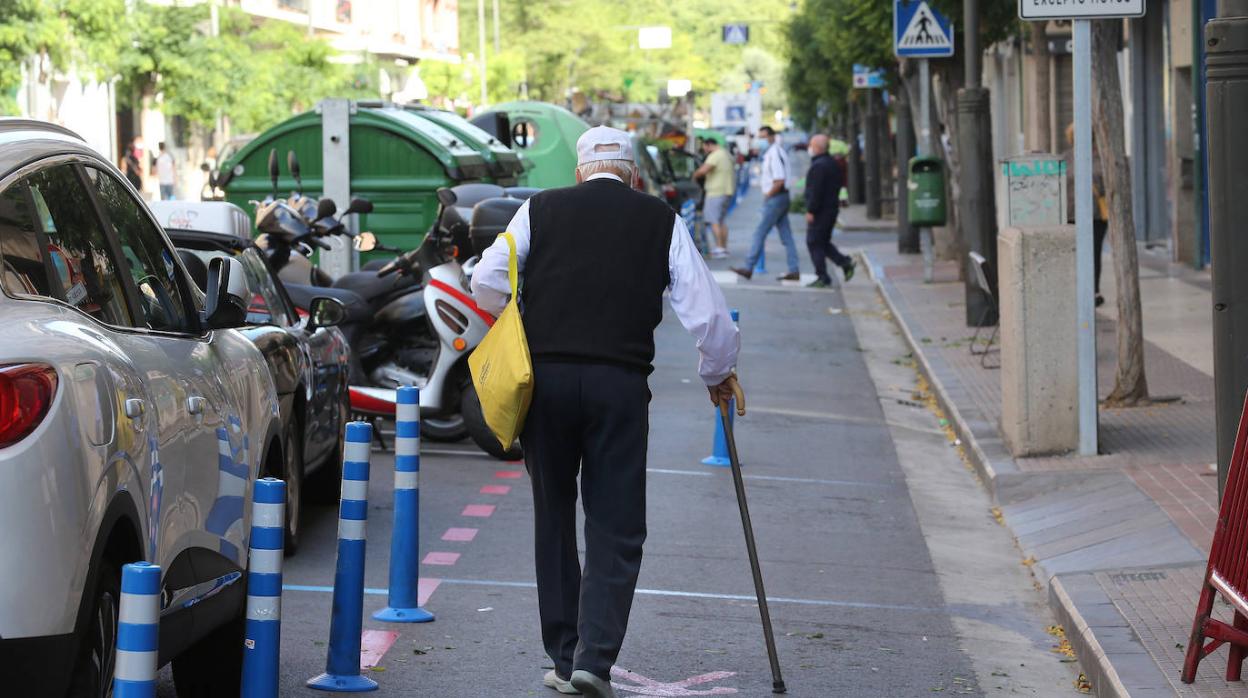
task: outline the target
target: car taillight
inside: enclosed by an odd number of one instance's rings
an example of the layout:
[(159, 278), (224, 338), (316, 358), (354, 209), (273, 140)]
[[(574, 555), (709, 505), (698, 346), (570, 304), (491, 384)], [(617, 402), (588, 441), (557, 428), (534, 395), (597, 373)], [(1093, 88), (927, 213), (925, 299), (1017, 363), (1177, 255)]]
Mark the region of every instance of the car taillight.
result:
[(56, 394), (58, 380), (56, 370), (50, 365), (29, 363), (0, 366), (0, 449), (18, 442), (33, 431), (41, 422), (46, 415)]
[(666, 199), (670, 200), (674, 200), (677, 196), (677, 190), (674, 186), (670, 185), (664, 185), (662, 189), (664, 195)]

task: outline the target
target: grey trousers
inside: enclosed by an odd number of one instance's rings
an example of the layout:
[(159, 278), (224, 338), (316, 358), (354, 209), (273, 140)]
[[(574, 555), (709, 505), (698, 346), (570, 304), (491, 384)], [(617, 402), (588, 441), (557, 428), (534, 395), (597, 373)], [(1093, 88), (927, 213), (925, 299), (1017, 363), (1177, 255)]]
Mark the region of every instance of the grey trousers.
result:
[[(645, 374), (612, 365), (534, 362), (534, 395), (521, 439), (532, 484), (535, 509), (536, 574), (543, 643), (560, 676), (568, 678), (574, 670), (587, 670), (606, 680), (620, 650), (625, 635), (646, 536), (645, 509), (645, 478), (650, 394)], [(578, 556), (576, 531), (577, 471), (585, 514), (585, 560), (583, 572)]]

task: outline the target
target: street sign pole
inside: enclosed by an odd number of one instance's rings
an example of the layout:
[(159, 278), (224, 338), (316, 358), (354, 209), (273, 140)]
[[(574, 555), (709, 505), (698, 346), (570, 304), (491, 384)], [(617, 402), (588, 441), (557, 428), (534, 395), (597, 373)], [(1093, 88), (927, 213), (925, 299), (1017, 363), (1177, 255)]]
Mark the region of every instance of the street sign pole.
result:
[[(931, 112), (930, 97), (930, 73), (929, 60), (922, 57), (919, 61), (920, 96), (919, 121), (917, 151), (919, 156), (931, 156), (930, 147), (931, 138), (930, 117)], [(924, 272), (924, 280), (927, 284), (934, 280), (934, 240), (932, 228), (923, 226), (920, 230), (920, 244), (922, 248)]]
[(1091, 21), (1095, 19), (1114, 19), (1144, 16), (1146, 0), (1120, 0), (1114, 3), (1071, 3), (1060, 5), (1042, 0), (1019, 0), (1019, 17), (1029, 21), (1073, 20), (1074, 188), (1076, 230), (1076, 278), (1078, 398), (1079, 455), (1094, 455), (1098, 454), (1098, 423), (1093, 233), (1093, 165), (1091, 64), (1092, 56)]
[(1073, 22), (1074, 123), (1075, 148), (1074, 174), (1075, 192), (1078, 397), (1079, 455), (1096, 455), (1098, 439), (1096, 343), (1095, 332), (1093, 232), (1091, 77), (1091, 20), (1076, 18)]

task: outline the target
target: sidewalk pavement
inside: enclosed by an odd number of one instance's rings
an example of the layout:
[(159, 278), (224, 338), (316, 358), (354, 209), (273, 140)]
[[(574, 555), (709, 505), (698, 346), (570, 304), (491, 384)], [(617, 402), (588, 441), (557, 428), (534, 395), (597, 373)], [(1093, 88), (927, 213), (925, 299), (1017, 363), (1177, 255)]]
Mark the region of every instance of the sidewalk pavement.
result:
[[(954, 262), (937, 263), (934, 283), (923, 283), (921, 256), (898, 254), (895, 236), (861, 232), (850, 223), (841, 244), (860, 250), (870, 272), (902, 330), (966, 454), (998, 504), (1003, 522), (1010, 528), (1039, 579), (1048, 584), (1050, 600), (1099, 696), (1248, 696), (1248, 686), (1222, 680), (1227, 651), (1223, 647), (1202, 662), (1195, 685), (1181, 684), (1179, 675), (1217, 515), (1209, 275), (1172, 264), (1153, 252), (1140, 248), (1146, 370), (1152, 397), (1173, 399), (1147, 407), (1099, 410), (1101, 455), (1014, 458), (998, 432), (1001, 408), (999, 371), (983, 367), (968, 351), (973, 328), (966, 328), (964, 290)], [(1099, 395), (1103, 399), (1112, 387), (1116, 356), (1112, 262), (1107, 256), (1103, 289), (1108, 301), (1097, 313)]]

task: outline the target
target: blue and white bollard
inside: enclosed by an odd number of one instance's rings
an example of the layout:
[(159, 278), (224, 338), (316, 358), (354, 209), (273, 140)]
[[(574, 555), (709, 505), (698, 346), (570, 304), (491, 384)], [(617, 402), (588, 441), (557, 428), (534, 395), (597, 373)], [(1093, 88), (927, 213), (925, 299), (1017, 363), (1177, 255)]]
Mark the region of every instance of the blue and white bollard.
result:
[[(702, 459), (701, 464), (719, 467), (730, 467), (731, 463), (726, 436), (718, 407), (713, 407), (715, 428), (712, 455)], [(734, 423), (735, 407), (735, 398), (729, 401), (728, 419), (730, 423)], [(739, 313), (738, 309), (732, 309), (730, 313), (734, 323), (739, 322)]]
[(333, 594), (330, 633), (326, 672), (306, 681), (309, 688), (335, 692), (359, 692), (377, 690), (378, 684), (370, 678), (362, 676), (360, 661), (365, 564), (367, 504), (372, 428), (370, 423), (357, 421), (346, 425), (346, 439), (342, 476), (337, 559)]
[(158, 654), (161, 569), (158, 565), (141, 562), (123, 565), (117, 643), (115, 659), (113, 691), (114, 698), (154, 698), (155, 694)]
[(265, 478), (255, 481), (253, 499), (248, 568), (246, 618), (241, 693), (241, 698), (277, 698), (278, 692), (282, 574), (284, 547), (286, 484), (280, 479)]
[(395, 446), (394, 523), (391, 538), (388, 601), (387, 607), (372, 614), (375, 620), (391, 622), (416, 623), (434, 621), (434, 615), (419, 607), (418, 593), (419, 567), (419, 479), (420, 461), (419, 388), (407, 386), (397, 389)]

